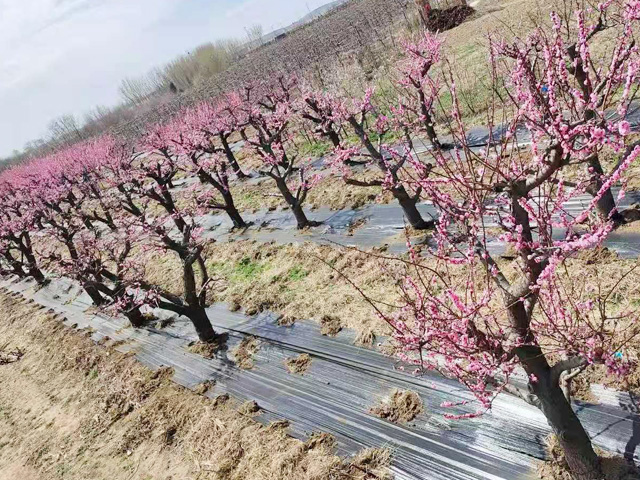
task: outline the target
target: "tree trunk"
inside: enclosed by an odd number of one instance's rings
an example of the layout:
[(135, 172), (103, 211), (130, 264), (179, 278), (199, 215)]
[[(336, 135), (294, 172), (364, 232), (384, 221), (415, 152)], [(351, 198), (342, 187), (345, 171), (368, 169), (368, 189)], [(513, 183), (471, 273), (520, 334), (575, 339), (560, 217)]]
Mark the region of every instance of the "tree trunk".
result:
[(189, 259), (183, 260), (183, 282), (186, 302), (188, 306), (184, 315), (190, 319), (194, 326), (200, 341), (205, 342), (212, 342), (217, 336), (203, 307), (197, 292), (195, 273), (193, 267), (196, 257)]
[(237, 161), (234, 154), (229, 145), (227, 140), (224, 135), (220, 135), (221, 142), (226, 156), (228, 161), (237, 177), (237, 178), (242, 179), (248, 178), (248, 175), (243, 172)]
[(430, 142), (436, 150), (442, 150), (442, 145), (440, 142), (436, 131), (434, 122), (430, 112), (427, 107), (427, 103), (425, 94), (421, 86), (419, 89), (419, 96), (424, 127)]
[(30, 276), (32, 276), (36, 281), (39, 285), (44, 285), (48, 282), (46, 278), (40, 269), (34, 266), (30, 266), (29, 271)]
[(131, 310), (125, 312), (126, 318), (127, 317), (131, 324), (135, 328), (140, 328), (144, 326), (146, 322), (146, 320), (139, 308), (140, 307), (136, 307)]
[(539, 347), (523, 347), (518, 354), (525, 370), (529, 376), (535, 375), (535, 381), (530, 382), (531, 388), (540, 403), (539, 407), (545, 416), (563, 451), (568, 465), (575, 480), (601, 480), (605, 477), (602, 472), (600, 461), (592, 446), (591, 440), (557, 382), (553, 380), (550, 367), (543, 353)]
[(225, 210), (228, 215), (233, 223), (234, 227), (239, 228), (245, 228), (248, 226), (237, 209), (234, 203), (232, 195), (229, 193), (222, 193), (223, 198), (226, 206)]
[(300, 205), (291, 205), (290, 207), (296, 219), (297, 223), (297, 229), (303, 229), (312, 224), (308, 219), (303, 209)]
[(11, 262), (10, 266), (12, 273), (22, 279), (26, 277), (27, 275), (22, 267), (19, 263), (15, 262)]
[(105, 301), (103, 297), (99, 292), (98, 289), (93, 286), (85, 285), (83, 285), (84, 291), (88, 294), (92, 301), (95, 306), (99, 306), (103, 305)]
[(277, 178), (276, 181), (277, 186), (294, 215), (296, 219), (298, 229), (303, 229), (314, 224), (309, 221), (298, 199), (292, 194), (283, 178)]
[[(617, 224), (624, 223), (624, 217), (618, 212), (612, 213), (616, 207), (616, 202), (613, 196), (611, 189), (608, 189), (596, 203), (596, 211), (603, 219), (611, 219)], [(592, 182), (587, 189), (588, 193), (595, 197), (603, 185), (602, 178), (604, 171), (597, 156), (587, 164), (592, 168), (594, 177)]]
[(434, 221), (425, 221), (417, 208), (417, 199), (411, 197), (403, 186), (401, 185), (392, 190), (393, 195), (398, 201), (403, 210), (405, 216), (412, 227), (418, 230), (425, 230), (433, 227)]
[(23, 239), (20, 243), (20, 250), (27, 262), (26, 266), (28, 271), (29, 276), (35, 279), (39, 285), (43, 285), (47, 283), (47, 280), (42, 271), (38, 268), (36, 259), (31, 246), (31, 241), (29, 233), (25, 232)]
[(334, 147), (336, 147), (340, 146), (341, 141), (339, 136), (338, 133), (333, 130), (330, 130), (327, 134), (327, 136), (330, 140), (332, 143)]
[(197, 333), (198, 337), (201, 342), (207, 343), (211, 342), (217, 338), (217, 336), (210, 322), (205, 309), (201, 307), (190, 307), (185, 315), (190, 319)]

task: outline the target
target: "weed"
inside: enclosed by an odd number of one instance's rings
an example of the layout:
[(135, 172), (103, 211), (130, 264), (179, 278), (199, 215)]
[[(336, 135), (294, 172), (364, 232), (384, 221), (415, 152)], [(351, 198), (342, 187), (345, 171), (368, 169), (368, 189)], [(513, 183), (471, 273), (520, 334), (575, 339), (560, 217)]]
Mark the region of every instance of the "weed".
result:
[(308, 276), (309, 272), (301, 267), (299, 266), (294, 266), (288, 271), (288, 275), (287, 276), (288, 280), (294, 282), (299, 281), (303, 279)]
[(244, 257), (237, 263), (234, 269), (233, 276), (239, 279), (249, 280), (257, 276), (265, 270), (265, 266), (258, 263), (252, 260), (248, 257)]
[(314, 141), (310, 142), (306, 141), (298, 147), (299, 155), (306, 157), (322, 157), (328, 154), (332, 150), (332, 146), (330, 142), (324, 141)]

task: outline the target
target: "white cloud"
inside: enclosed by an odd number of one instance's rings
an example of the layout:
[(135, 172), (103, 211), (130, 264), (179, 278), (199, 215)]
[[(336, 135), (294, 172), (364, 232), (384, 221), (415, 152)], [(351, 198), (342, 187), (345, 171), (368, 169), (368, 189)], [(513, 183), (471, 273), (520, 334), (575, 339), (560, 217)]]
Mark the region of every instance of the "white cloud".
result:
[[(134, 64), (139, 67), (135, 73), (141, 73), (155, 64), (159, 57), (152, 58), (144, 48), (145, 42), (140, 40), (143, 31), (172, 11), (179, 0), (32, 0), (0, 0), (0, 103), (3, 107), (0, 117), (0, 154), (5, 154), (43, 133), (49, 121), (59, 115), (66, 113), (80, 114), (97, 104), (116, 102), (118, 82)], [(139, 51), (134, 48), (141, 44)]]
[(204, 42), (231, 36), (244, 36), (244, 28), (260, 22), (266, 30), (290, 23), (306, 13), (308, 9), (324, 4), (328, 0), (245, 0), (241, 3), (236, 0), (0, 0), (0, 157), (44, 134), (48, 123), (55, 117), (69, 113), (80, 115), (97, 105), (113, 105), (118, 99), (118, 86), (123, 77), (139, 75)]

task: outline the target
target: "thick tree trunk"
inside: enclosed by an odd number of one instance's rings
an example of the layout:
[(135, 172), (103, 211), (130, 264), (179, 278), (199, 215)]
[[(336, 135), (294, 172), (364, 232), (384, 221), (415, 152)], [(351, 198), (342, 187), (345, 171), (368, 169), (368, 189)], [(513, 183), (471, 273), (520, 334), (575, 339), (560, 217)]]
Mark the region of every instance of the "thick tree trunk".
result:
[(552, 387), (545, 393), (538, 394), (542, 410), (559, 443), (563, 450), (565, 458), (575, 480), (600, 480), (604, 479), (600, 461), (593, 448), (589, 437), (563, 393), (558, 385)]
[(10, 266), (12, 273), (20, 278), (25, 278), (27, 275), (22, 267), (19, 263), (15, 262), (11, 262)]
[(33, 261), (29, 261), (28, 267), (29, 275), (36, 280), (39, 285), (43, 285), (47, 283), (47, 279), (41, 270), (37, 267), (35, 261), (34, 257)]
[(575, 480), (603, 480), (603, 476), (599, 457), (596, 455), (589, 437), (559, 385), (553, 377), (550, 367), (543, 353), (539, 347), (525, 347), (520, 349), (518, 355), (529, 377), (535, 376), (535, 380), (530, 382), (531, 387), (539, 402), (539, 406), (564, 452), (565, 458)]
[(235, 206), (227, 207), (226, 211), (233, 223), (234, 227), (239, 228), (246, 228), (248, 225), (244, 220)]
[(0, 255), (0, 258), (4, 258), (6, 263), (9, 269), (4, 271), (12, 273), (20, 278), (24, 278), (28, 276), (23, 267), (23, 264), (15, 259), (9, 250), (7, 250)]
[(199, 339), (202, 342), (208, 343), (214, 341), (217, 337), (208, 317), (205, 309), (201, 307), (190, 307), (185, 314), (191, 321), (195, 329)]
[(341, 141), (339, 136), (338, 133), (333, 130), (330, 130), (327, 134), (327, 136), (332, 143), (334, 147), (336, 147), (340, 146)]
[(136, 307), (131, 310), (125, 312), (126, 318), (127, 317), (131, 324), (135, 328), (140, 328), (144, 326), (146, 322), (146, 320), (144, 316), (138, 307)]
[(298, 199), (292, 194), (287, 185), (285, 180), (279, 177), (276, 181), (277, 186), (294, 215), (296, 219), (298, 229), (303, 229), (316, 224), (313, 222), (309, 221)]
[[(95, 286), (86, 284), (80, 279), (83, 287), (85, 291), (89, 296), (95, 306), (99, 306), (103, 305), (105, 301), (103, 297)], [(73, 242), (72, 237), (68, 237), (65, 242), (70, 256), (73, 261), (78, 261), (79, 255)]]
[(412, 227), (418, 230), (425, 230), (433, 227), (433, 222), (424, 220), (417, 207), (417, 199), (411, 197), (403, 186), (401, 185), (393, 189), (393, 194), (402, 208), (406, 218)]
[(221, 142), (226, 156), (228, 161), (237, 177), (237, 178), (242, 179), (248, 178), (248, 175), (243, 172), (237, 161), (233, 152), (230, 147), (228, 142), (224, 135), (220, 135)]
[(306, 216), (305, 212), (300, 205), (293, 205), (290, 207), (296, 219), (297, 223), (297, 229), (303, 229), (311, 225), (311, 223)]
[(217, 336), (211, 324), (197, 292), (195, 273), (193, 267), (196, 258), (183, 260), (183, 283), (186, 301), (188, 307), (184, 315), (190, 319), (194, 326), (200, 341), (205, 342), (212, 342)]
[(102, 306), (105, 302), (105, 300), (98, 290), (98, 289), (93, 286), (87, 285), (83, 285), (84, 290), (88, 294), (92, 301), (95, 306)]
[(47, 283), (47, 280), (45, 276), (42, 271), (38, 268), (36, 259), (32, 249), (30, 236), (28, 232), (24, 233), (20, 248), (22, 254), (27, 261), (26, 266), (29, 275), (36, 280), (39, 285), (43, 285)]
[(245, 228), (248, 226), (237, 209), (234, 203), (232, 195), (230, 193), (222, 194), (226, 206), (225, 210), (228, 215), (233, 223), (234, 227), (239, 228)]

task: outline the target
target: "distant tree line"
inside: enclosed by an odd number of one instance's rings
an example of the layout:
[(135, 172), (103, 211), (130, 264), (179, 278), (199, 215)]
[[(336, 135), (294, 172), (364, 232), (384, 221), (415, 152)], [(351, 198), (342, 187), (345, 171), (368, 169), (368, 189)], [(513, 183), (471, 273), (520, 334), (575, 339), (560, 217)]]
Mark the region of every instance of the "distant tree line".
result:
[(64, 114), (54, 119), (48, 124), (47, 133), (41, 138), (26, 143), (22, 151), (15, 151), (8, 158), (0, 159), (0, 170), (20, 163), (24, 160), (37, 157), (90, 138), (110, 130), (117, 126), (132, 122), (137, 115), (153, 109), (167, 102), (173, 95), (189, 91), (199, 84), (221, 73), (246, 54), (249, 49), (258, 45), (263, 35), (263, 28), (259, 24), (246, 29), (246, 39), (223, 39), (202, 45), (178, 57), (161, 67), (157, 67), (138, 77), (125, 77), (119, 87), (121, 103), (113, 107), (97, 106), (82, 117), (71, 114)]

